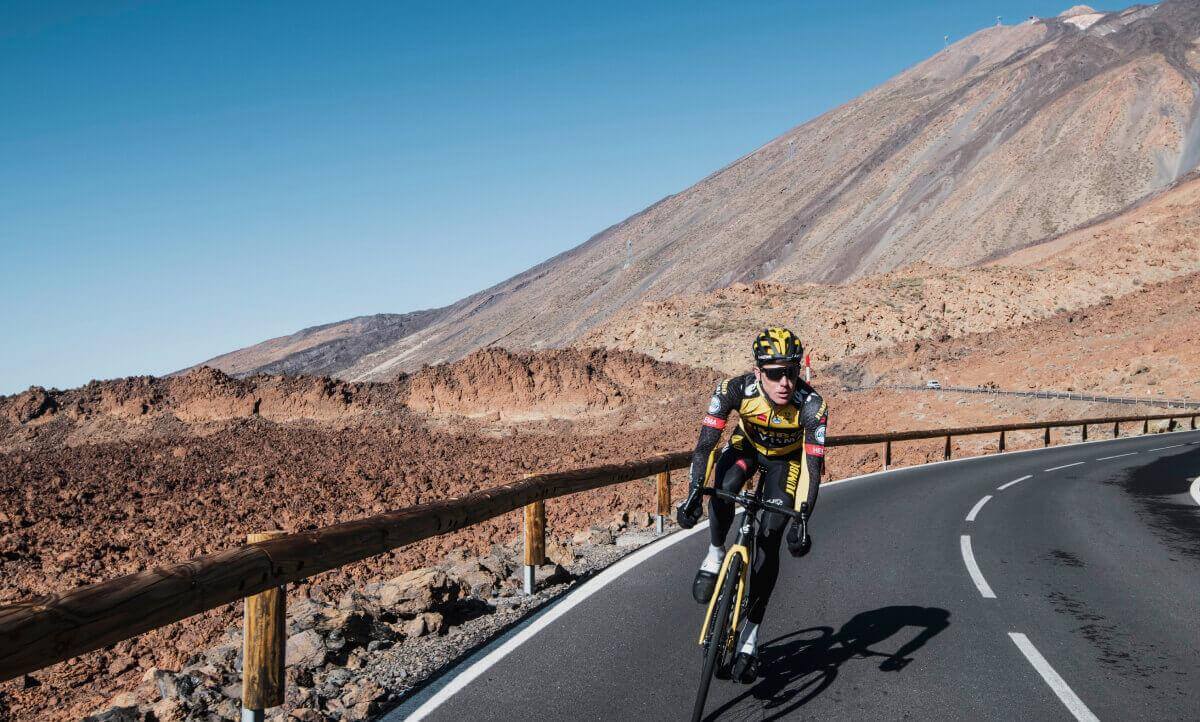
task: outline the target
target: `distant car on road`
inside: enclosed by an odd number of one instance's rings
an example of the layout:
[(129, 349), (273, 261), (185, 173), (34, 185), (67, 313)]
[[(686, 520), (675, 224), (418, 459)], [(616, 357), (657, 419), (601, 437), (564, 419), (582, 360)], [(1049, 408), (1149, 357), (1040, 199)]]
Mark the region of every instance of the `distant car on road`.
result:
[(929, 380), (926, 384), (926, 388), (931, 389), (941, 389), (941, 384), (936, 380)]

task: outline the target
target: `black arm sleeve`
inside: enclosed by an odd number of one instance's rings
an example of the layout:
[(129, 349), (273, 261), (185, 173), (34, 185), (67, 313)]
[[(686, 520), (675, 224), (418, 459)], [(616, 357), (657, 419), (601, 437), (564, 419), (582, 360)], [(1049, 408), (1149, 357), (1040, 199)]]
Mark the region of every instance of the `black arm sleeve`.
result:
[(810, 516), (815, 508), (824, 463), (826, 430), (828, 421), (828, 407), (822, 398), (815, 392), (808, 396), (802, 410), (802, 419), (805, 430), (805, 444), (804, 449), (809, 481), (806, 502)]
[(692, 457), (690, 472), (690, 487), (694, 489), (702, 486), (709, 471), (712, 453), (720, 439), (731, 411), (740, 400), (741, 392), (740, 378), (723, 380), (717, 387), (710, 401)]
[(701, 430), (696, 447), (693, 452), (690, 470), (690, 488), (696, 488), (702, 485), (708, 472), (709, 459), (721, 436), (723, 431), (705, 425)]

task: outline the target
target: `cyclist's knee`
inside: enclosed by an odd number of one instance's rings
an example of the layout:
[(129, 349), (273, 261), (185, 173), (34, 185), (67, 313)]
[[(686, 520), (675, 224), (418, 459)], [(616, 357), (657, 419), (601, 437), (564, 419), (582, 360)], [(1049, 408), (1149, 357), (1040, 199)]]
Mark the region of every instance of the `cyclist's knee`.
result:
[(779, 541), (782, 536), (788, 522), (789, 518), (779, 514), (766, 514), (759, 527), (759, 535), (761, 541), (768, 541), (778, 546)]

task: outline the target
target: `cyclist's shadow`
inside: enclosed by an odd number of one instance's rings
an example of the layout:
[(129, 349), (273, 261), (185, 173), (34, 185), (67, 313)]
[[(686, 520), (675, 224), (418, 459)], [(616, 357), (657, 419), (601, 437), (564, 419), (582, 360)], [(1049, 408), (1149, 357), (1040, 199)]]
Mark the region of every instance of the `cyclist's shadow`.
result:
[[(763, 701), (762, 719), (778, 719), (807, 704), (832, 684), (842, 664), (851, 659), (882, 657), (879, 670), (887, 672), (900, 671), (912, 660), (906, 656), (923, 646), (926, 642), (949, 626), (949, 611), (940, 608), (915, 606), (890, 606), (855, 615), (835, 635), (830, 627), (814, 627), (793, 632), (770, 641), (760, 649), (760, 679), (744, 693), (726, 703), (709, 715), (707, 719), (715, 719), (750, 697)], [(873, 650), (870, 646), (881, 643), (902, 631), (907, 627), (921, 628), (919, 633), (892, 653)]]

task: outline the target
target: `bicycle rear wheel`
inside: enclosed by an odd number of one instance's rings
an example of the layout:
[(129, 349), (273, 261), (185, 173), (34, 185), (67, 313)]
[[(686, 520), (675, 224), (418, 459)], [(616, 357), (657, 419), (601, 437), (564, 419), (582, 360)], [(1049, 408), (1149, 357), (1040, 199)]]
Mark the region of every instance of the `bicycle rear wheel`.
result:
[(731, 561), (717, 593), (719, 597), (712, 617), (709, 621), (709, 627), (705, 643), (705, 654), (702, 675), (694, 706), (692, 721), (697, 722), (701, 719), (710, 685), (718, 664), (732, 636), (731, 618), (743, 561), (740, 555), (736, 555)]

